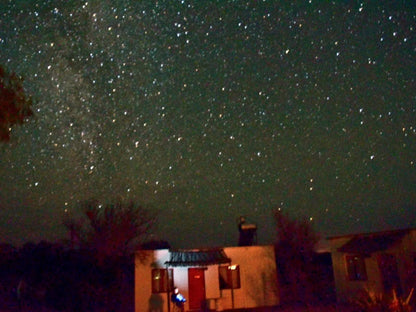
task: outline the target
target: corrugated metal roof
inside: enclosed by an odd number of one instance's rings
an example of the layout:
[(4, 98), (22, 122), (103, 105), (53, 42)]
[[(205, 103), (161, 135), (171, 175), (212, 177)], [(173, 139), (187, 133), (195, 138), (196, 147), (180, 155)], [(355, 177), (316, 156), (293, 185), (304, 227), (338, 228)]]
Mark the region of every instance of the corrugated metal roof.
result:
[(223, 249), (200, 249), (196, 250), (180, 250), (170, 251), (170, 260), (165, 262), (166, 265), (171, 266), (203, 266), (217, 264), (221, 264), (230, 263), (231, 259), (227, 257)]
[(381, 233), (374, 235), (368, 235), (362, 236), (358, 235), (352, 238), (346, 243), (338, 249), (338, 251), (348, 253), (371, 254), (375, 252), (387, 250), (404, 237), (409, 231), (400, 231), (402, 232), (388, 233)]

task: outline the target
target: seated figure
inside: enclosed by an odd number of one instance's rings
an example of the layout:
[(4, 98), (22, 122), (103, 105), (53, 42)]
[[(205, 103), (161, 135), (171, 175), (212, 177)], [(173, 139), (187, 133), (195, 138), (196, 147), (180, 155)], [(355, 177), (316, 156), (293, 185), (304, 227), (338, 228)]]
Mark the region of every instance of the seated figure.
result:
[(171, 296), (171, 301), (173, 302), (175, 307), (180, 311), (184, 311), (184, 304), (186, 301), (186, 300), (183, 295), (179, 293), (179, 289), (176, 287), (175, 286), (174, 291)]

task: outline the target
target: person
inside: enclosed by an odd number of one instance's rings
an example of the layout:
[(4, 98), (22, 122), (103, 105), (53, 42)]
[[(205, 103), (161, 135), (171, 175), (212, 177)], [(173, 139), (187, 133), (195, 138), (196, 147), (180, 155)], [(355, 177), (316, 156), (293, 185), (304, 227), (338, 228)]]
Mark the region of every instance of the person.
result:
[(181, 294), (180, 295), (179, 290), (176, 286), (171, 296), (171, 300), (178, 309), (176, 310), (183, 311), (184, 311), (184, 304), (186, 301), (185, 297)]

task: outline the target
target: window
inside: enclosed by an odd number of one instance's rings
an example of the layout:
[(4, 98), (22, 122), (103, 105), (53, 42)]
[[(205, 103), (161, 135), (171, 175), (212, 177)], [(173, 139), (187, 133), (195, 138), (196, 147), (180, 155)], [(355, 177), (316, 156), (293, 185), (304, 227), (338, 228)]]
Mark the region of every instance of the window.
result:
[(367, 280), (367, 276), (365, 264), (364, 257), (360, 255), (349, 255), (351, 256), (346, 256), (347, 270), (349, 280), (354, 281), (362, 281)]
[(167, 292), (173, 290), (173, 269), (152, 269), (152, 293), (158, 293)]
[(219, 275), (220, 289), (235, 289), (240, 288), (240, 269), (238, 265), (230, 265), (228, 266), (220, 266), (219, 269)]

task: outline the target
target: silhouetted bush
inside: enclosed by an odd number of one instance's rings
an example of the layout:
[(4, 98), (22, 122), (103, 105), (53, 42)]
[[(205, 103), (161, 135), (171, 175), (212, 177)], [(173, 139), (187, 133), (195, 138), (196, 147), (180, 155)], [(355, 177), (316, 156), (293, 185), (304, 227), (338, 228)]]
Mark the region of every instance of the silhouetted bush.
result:
[[(134, 264), (128, 259), (118, 262), (118, 266), (99, 266), (93, 252), (86, 249), (69, 249), (61, 245), (42, 242), (38, 244), (28, 243), (18, 250), (3, 247), (0, 252), (2, 256), (0, 263), (0, 311), (7, 311), (18, 310), (20, 305), (21, 309), (34, 312), (48, 307), (52, 311), (133, 311), (134, 304), (133, 300), (134, 288)], [(122, 298), (113, 295), (116, 289), (126, 290)]]
[(281, 300), (285, 303), (293, 303), (310, 304), (319, 301), (335, 301), (335, 293), (332, 274), (332, 267), (330, 255), (323, 256), (315, 253), (315, 246), (319, 240), (319, 235), (315, 233), (309, 221), (305, 220), (294, 220), (279, 210), (275, 210), (274, 216), (276, 223), (277, 238), (275, 246), (276, 258), (279, 281), (279, 287), (281, 290)]

